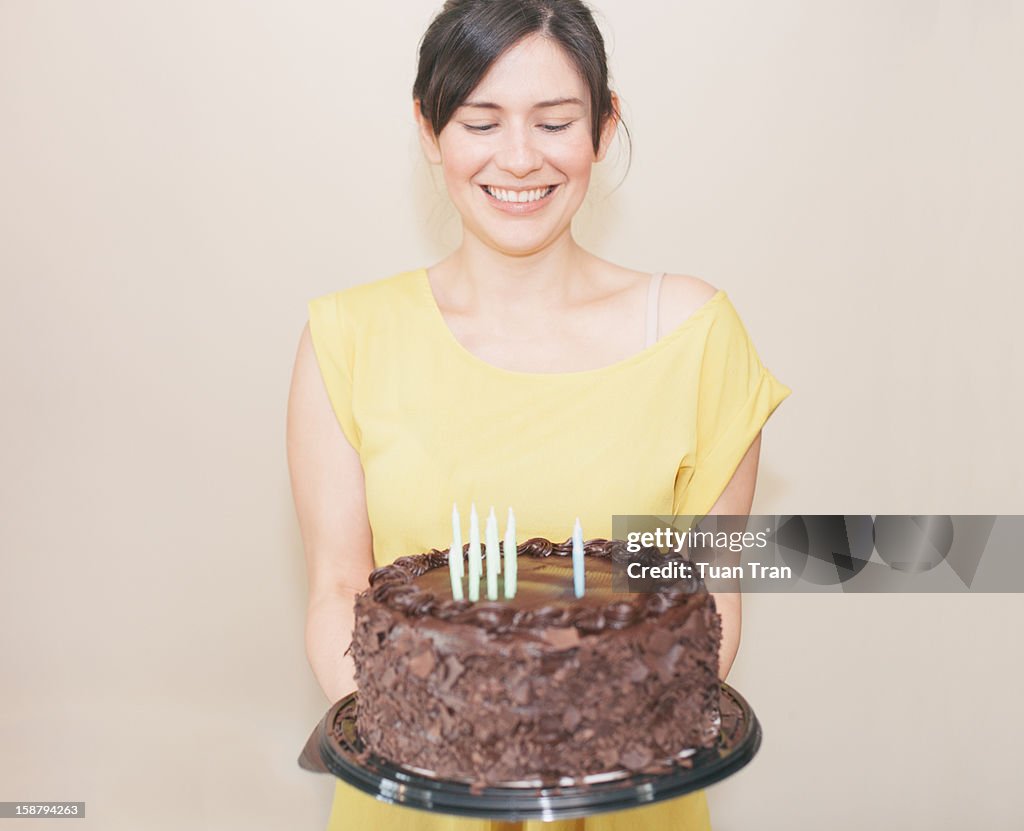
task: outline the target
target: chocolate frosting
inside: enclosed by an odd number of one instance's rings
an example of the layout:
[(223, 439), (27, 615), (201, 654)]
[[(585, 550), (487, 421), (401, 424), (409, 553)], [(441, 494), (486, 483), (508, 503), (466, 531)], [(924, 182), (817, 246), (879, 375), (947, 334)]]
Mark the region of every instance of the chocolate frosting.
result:
[(352, 648), (359, 691), (358, 731), (368, 751), (402, 766), (433, 772), (437, 777), (479, 784), (535, 780), (553, 784), (621, 770), (655, 772), (678, 762), (681, 750), (714, 746), (718, 732), (718, 649), (722, 632), (713, 597), (698, 579), (675, 581), (650, 594), (614, 593), (611, 572), (620, 558), (655, 565), (670, 561), (654, 548), (630, 555), (622, 541), (592, 540), (585, 544), (587, 591), (579, 600), (572, 594), (571, 544), (532, 538), (518, 547), (518, 590), (513, 600), (453, 601), (444, 550), (406, 557), (373, 572), (369, 589), (356, 597)]
[[(452, 597), (448, 575), (448, 552), (434, 549), (427, 553), (403, 557), (372, 572), (369, 579), (373, 600), (410, 617), (429, 617), (444, 621), (477, 626), (490, 633), (511, 633), (549, 627), (573, 627), (588, 633), (624, 629), (646, 619), (659, 616), (671, 608), (689, 603), (693, 595), (705, 589), (699, 577), (675, 580), (652, 594), (613, 593), (611, 587), (614, 564), (662, 565), (686, 561), (677, 555), (663, 555), (656, 547), (643, 548), (637, 553), (628, 552), (625, 541), (594, 539), (584, 543), (587, 583), (584, 597), (577, 599), (572, 593), (572, 571), (569, 562), (572, 551), (571, 539), (560, 544), (534, 537), (516, 547), (519, 560), (518, 587), (514, 600), (455, 601)], [(464, 559), (469, 545), (463, 547)]]

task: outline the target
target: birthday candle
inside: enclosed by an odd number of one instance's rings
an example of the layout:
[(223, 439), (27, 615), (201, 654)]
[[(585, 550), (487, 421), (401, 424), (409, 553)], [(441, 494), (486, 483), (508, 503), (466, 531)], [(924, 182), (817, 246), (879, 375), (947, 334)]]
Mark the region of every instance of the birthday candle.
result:
[(469, 600), (475, 602), (479, 600), (479, 585), (482, 569), (479, 527), (475, 504), (471, 505), (468, 560), (468, 594)]
[(487, 521), (485, 536), (486, 540), (486, 561), (487, 595), (488, 600), (494, 601), (498, 599), (498, 568), (500, 559), (496, 517), (492, 505)]
[(506, 599), (513, 599), (516, 592), (517, 570), (517, 552), (515, 522), (513, 511), (510, 506), (508, 516), (504, 541), (504, 594)]
[(448, 561), (453, 600), (459, 601), (463, 599), (462, 582), (462, 551), (460, 521), (457, 506), (453, 505), (452, 523), (453, 527), (453, 537), (449, 552)]
[(584, 570), (583, 539), (581, 526), (579, 518), (577, 517), (574, 528), (572, 539), (572, 555), (573, 573), (574, 593), (577, 598), (583, 597), (584, 593)]
[(451, 563), (454, 557), (455, 564), (454, 567), (456, 575), (460, 581), (465, 575), (463, 546), (461, 535), (461, 522), (459, 513), (457, 508), (457, 504), (453, 504), (452, 521), (452, 543), (449, 553), (449, 562)]

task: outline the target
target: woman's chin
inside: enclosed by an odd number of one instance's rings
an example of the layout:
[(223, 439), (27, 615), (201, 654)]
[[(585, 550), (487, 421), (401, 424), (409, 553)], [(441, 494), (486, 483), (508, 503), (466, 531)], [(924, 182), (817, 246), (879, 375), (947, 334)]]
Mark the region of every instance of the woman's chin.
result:
[(535, 255), (553, 247), (571, 235), (571, 227), (567, 226), (545, 233), (485, 233), (475, 234), (483, 245), (491, 249), (498, 254), (509, 257), (520, 258)]

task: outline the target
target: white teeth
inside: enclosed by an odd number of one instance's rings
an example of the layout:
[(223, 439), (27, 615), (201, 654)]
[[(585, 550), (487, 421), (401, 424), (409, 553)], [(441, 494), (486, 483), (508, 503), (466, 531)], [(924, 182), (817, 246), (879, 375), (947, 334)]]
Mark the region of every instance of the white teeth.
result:
[(496, 199), (503, 202), (520, 203), (524, 203), (537, 201), (547, 196), (553, 189), (553, 187), (523, 191), (511, 191), (485, 186), (485, 190)]

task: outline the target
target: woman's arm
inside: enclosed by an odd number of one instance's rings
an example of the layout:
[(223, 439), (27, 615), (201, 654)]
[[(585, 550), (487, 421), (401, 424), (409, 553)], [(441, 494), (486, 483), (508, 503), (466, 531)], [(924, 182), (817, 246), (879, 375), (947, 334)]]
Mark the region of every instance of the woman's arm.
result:
[(306, 652), (314, 674), (329, 701), (334, 702), (355, 689), (353, 661), (345, 654), (354, 626), (354, 595), (366, 587), (368, 575), (373, 568), (372, 537), (367, 513), (364, 480), (359, 457), (344, 435), (333, 412), (318, 366), (308, 326), (301, 335), (292, 378), (287, 417), (287, 450), (291, 482), (306, 560), (309, 592), (306, 626)]
[[(761, 439), (760, 431), (744, 456), (728, 484), (708, 514), (748, 515), (752, 504), (757, 477)], [(721, 616), (723, 629), (721, 646), (719, 675), (722, 680), (726, 678), (738, 651), (741, 632), (742, 615), (741, 594), (737, 592), (713, 592), (718, 611)]]
[[(689, 275), (674, 275), (665, 276), (660, 302), (660, 321), (659, 332), (664, 333), (670, 331), (684, 322), (715, 295), (717, 288), (700, 279)], [(748, 516), (752, 504), (757, 476), (761, 437), (759, 432), (709, 514)], [(738, 652), (741, 630), (741, 596), (739, 592), (713, 592), (717, 608), (722, 618), (723, 636), (720, 652), (720, 679), (725, 679)]]

